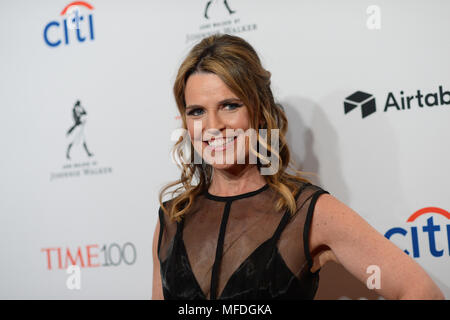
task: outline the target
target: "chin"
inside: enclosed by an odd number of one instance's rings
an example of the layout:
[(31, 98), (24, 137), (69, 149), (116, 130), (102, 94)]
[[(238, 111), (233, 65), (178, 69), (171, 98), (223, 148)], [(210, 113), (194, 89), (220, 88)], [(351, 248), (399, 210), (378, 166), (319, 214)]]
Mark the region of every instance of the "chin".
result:
[(232, 168), (239, 167), (237, 166), (242, 166), (242, 164), (213, 164), (211, 165), (214, 169), (221, 170), (228, 170)]
[(210, 165), (215, 169), (220, 170), (224, 170), (237, 169), (244, 166), (248, 165), (248, 158), (246, 158), (245, 163), (238, 163), (237, 159), (236, 158), (232, 159), (228, 159), (227, 161), (221, 161), (224, 163), (217, 163), (213, 161), (216, 159), (203, 158), (204, 162)]

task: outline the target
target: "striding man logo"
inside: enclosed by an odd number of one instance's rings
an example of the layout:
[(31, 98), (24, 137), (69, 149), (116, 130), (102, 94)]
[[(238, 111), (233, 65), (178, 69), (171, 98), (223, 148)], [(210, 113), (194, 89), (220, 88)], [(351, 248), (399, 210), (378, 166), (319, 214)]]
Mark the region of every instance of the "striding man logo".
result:
[(72, 112), (74, 123), (71, 128), (67, 131), (66, 136), (70, 137), (70, 142), (67, 148), (66, 153), (66, 158), (70, 161), (70, 153), (71, 149), (74, 145), (77, 146), (82, 143), (85, 150), (88, 156), (92, 157), (93, 155), (88, 149), (86, 142), (84, 131), (86, 120), (87, 114), (85, 110), (81, 104), (79, 100), (77, 100), (73, 107)]
[[(208, 11), (210, 6), (213, 2), (216, 2), (216, 0), (209, 0), (206, 5), (205, 7), (204, 16), (207, 19), (209, 19), (208, 15)], [(223, 1), (224, 5), (228, 11), (228, 12), (230, 15), (236, 12), (237, 11), (232, 10), (229, 5), (228, 6), (227, 0), (225, 0)]]

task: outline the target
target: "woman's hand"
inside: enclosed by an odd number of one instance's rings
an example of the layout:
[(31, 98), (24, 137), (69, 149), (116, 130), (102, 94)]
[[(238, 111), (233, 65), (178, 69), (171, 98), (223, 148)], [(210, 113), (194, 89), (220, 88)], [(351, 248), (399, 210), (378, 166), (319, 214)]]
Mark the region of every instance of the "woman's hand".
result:
[(313, 273), (324, 266), (327, 262), (332, 261), (339, 263), (336, 257), (331, 249), (326, 249), (324, 250), (319, 252), (318, 254), (314, 255), (312, 268), (310, 269)]

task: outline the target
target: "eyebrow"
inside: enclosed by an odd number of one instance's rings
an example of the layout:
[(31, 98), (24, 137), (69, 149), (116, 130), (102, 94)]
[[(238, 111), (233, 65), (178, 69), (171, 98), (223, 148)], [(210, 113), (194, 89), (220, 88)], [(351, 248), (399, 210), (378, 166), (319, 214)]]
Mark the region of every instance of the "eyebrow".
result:
[[(243, 102), (238, 98), (229, 98), (222, 100), (217, 103), (217, 105), (222, 105), (234, 102)], [(185, 107), (186, 110), (194, 108), (200, 108), (204, 106), (198, 105), (190, 105)]]

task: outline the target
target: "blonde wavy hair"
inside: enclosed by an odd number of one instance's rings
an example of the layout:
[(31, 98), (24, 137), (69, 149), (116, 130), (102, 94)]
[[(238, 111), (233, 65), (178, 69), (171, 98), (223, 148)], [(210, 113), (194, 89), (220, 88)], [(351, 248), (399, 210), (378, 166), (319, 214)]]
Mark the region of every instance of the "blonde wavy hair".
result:
[[(296, 209), (295, 196), (300, 186), (296, 181), (311, 183), (301, 176), (306, 173), (295, 169), (285, 137), (288, 127), (288, 123), (284, 110), (279, 104), (275, 103), (270, 84), (271, 73), (263, 68), (256, 52), (250, 44), (240, 37), (226, 34), (215, 34), (203, 39), (193, 47), (179, 68), (174, 85), (173, 90), (176, 102), (183, 124), (183, 128), (187, 130), (185, 107), (185, 88), (188, 77), (195, 73), (212, 73), (220, 77), (230, 90), (235, 93), (244, 104), (247, 109), (251, 123), (251, 128), (255, 128), (258, 145), (266, 148), (267, 154), (274, 154), (278, 162), (278, 171), (271, 175), (263, 175), (269, 187), (276, 191), (280, 196), (275, 205), (277, 210), (288, 209), (292, 215)], [(191, 143), (190, 148), (190, 161), (183, 162), (176, 165), (181, 169), (181, 178), (166, 185), (160, 190), (159, 199), (161, 209), (173, 220), (179, 221), (194, 203), (196, 196), (208, 189), (211, 182), (213, 167), (202, 160), (202, 164), (194, 163), (194, 149)], [(181, 159), (186, 158), (183, 151), (186, 139), (180, 137), (173, 147), (171, 153)], [(271, 129), (279, 129), (279, 152), (275, 151), (264, 141), (271, 141)], [(182, 184), (171, 192), (172, 198), (167, 209), (164, 205), (163, 198), (168, 188)], [(260, 158), (267, 164), (267, 159), (250, 146), (250, 150), (256, 157), (258, 167), (265, 166), (261, 163)], [(262, 139), (257, 129), (267, 129), (267, 138)], [(294, 174), (288, 174), (287, 168), (292, 168)], [(199, 182), (194, 184), (194, 178)]]

